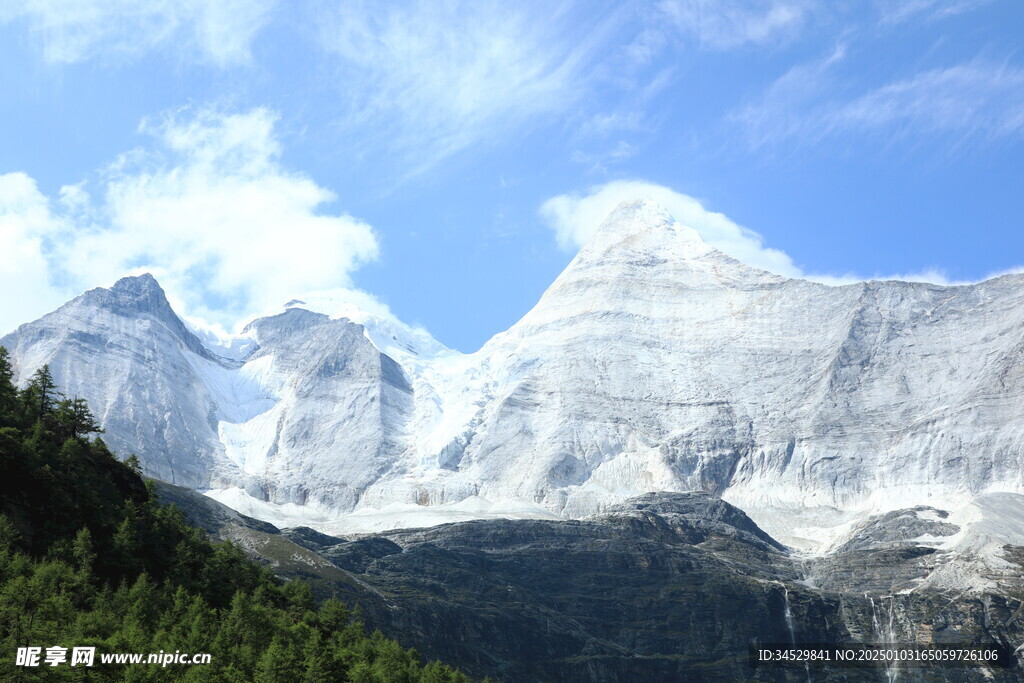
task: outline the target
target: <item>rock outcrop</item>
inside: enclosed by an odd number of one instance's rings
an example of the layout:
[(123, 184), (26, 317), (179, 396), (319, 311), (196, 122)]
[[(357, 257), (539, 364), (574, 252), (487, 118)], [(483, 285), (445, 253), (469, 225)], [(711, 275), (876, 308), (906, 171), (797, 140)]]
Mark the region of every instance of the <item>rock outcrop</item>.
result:
[[(738, 509), (706, 494), (649, 494), (624, 501), (604, 513), (579, 520), (483, 520), (341, 538), (302, 528), (272, 533), (225, 518), (223, 535), (235, 539), (284, 577), (310, 580), (321, 597), (334, 595), (361, 606), (370, 625), (413, 645), (429, 658), (443, 658), (475, 676), (497, 680), (630, 682), (640, 680), (883, 681), (896, 679), (937, 681), (1020, 680), (1020, 661), (1010, 654), (1024, 638), (1019, 563), (1016, 596), (918, 587), (906, 593), (893, 590), (882, 578), (895, 570), (884, 563), (861, 564), (856, 546), (869, 536), (883, 544), (891, 543), (881, 530), (904, 527), (903, 537), (912, 532), (890, 518), (876, 521), (850, 547), (830, 557), (828, 568), (839, 577), (828, 586), (812, 585), (823, 571), (783, 548)], [(827, 644), (989, 644), (1001, 647), (1015, 667), (859, 668), (785, 666), (752, 668), (748, 657), (750, 645)]]

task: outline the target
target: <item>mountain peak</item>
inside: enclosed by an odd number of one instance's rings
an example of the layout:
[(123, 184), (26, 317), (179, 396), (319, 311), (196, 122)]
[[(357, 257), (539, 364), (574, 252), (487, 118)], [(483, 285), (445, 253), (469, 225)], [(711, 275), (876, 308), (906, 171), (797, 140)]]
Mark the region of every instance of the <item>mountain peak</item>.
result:
[(646, 198), (637, 198), (620, 202), (606, 218), (605, 223), (615, 220), (619, 221), (626, 220), (638, 221), (648, 224), (661, 224), (675, 222), (670, 213), (661, 204), (654, 200)]
[(100, 288), (92, 290), (103, 305), (122, 313), (132, 311), (149, 314), (165, 320), (171, 317), (177, 320), (164, 291), (152, 274), (144, 273), (139, 275), (122, 277), (108, 289)]
[(147, 298), (154, 297), (167, 299), (164, 291), (154, 276), (147, 272), (137, 275), (125, 276), (117, 280), (109, 289), (118, 295), (139, 298)]
[(121, 277), (109, 288), (97, 288), (90, 290), (68, 304), (70, 305), (81, 304), (95, 306), (126, 318), (134, 318), (147, 316), (159, 321), (179, 337), (186, 347), (198, 355), (219, 363), (225, 360), (211, 352), (185, 324), (173, 309), (163, 289), (154, 276), (148, 272), (137, 275)]
[(641, 198), (622, 202), (609, 214), (584, 246), (581, 252), (593, 255), (604, 253), (615, 245), (624, 244), (639, 246), (645, 249), (680, 251), (679, 256), (691, 256), (703, 255), (713, 249), (703, 241), (697, 231), (676, 221), (662, 205), (651, 199)]
[(115, 282), (111, 289), (153, 288), (162, 289), (154, 276), (148, 272), (137, 275), (131, 275), (122, 277)]

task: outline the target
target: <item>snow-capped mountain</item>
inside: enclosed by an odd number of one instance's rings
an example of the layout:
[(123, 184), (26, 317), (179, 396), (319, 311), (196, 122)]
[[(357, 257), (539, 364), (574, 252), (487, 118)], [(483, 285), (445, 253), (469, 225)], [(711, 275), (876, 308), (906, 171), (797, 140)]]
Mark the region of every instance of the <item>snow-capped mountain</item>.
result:
[[(150, 275), (123, 279), (109, 289), (94, 289), (1, 340), (12, 352), (21, 381), (46, 362), (66, 393), (85, 397), (105, 424), (107, 441), (123, 453), (135, 451), (152, 476), (200, 489), (253, 516), (347, 529), (487, 516), (584, 516), (643, 491), (711, 490), (743, 508), (777, 537), (824, 536), (812, 527), (837, 528), (866, 513), (924, 504), (958, 508), (984, 492), (1024, 492), (1024, 276), (1008, 275), (971, 286), (950, 287), (893, 281), (830, 286), (768, 274), (717, 251), (649, 201), (620, 205), (528, 314), (473, 355), (448, 350), (419, 331), (368, 316), (333, 319), (292, 302), (282, 313), (254, 320), (244, 332), (252, 344), (240, 360), (217, 355), (181, 322)], [(781, 528), (797, 517), (807, 529)]]

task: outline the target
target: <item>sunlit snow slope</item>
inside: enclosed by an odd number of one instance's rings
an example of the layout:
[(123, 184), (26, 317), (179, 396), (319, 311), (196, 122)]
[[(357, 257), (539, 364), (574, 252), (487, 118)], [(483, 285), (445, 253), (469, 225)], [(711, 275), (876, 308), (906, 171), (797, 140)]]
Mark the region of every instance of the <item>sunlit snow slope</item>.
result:
[(151, 276), (122, 279), (113, 288), (93, 290), (0, 340), (12, 350), (21, 382), (48, 362), (59, 384), (96, 407), (115, 449), (136, 451), (150, 474), (203, 490), (246, 513), (286, 523), (312, 523), (335, 530), (376, 528), (488, 516), (586, 516), (638, 492), (703, 489), (721, 494), (782, 538), (827, 541), (833, 530), (866, 513), (923, 504), (956, 509), (980, 494), (1024, 490), (1024, 276), (1009, 275), (962, 288), (892, 281), (834, 287), (780, 277), (749, 267), (716, 250), (648, 201), (617, 208), (524, 319), (469, 356), (448, 350), (421, 332), (356, 312), (335, 319), (298, 304), (249, 324), (247, 354), (236, 360), (216, 355), (181, 323)]

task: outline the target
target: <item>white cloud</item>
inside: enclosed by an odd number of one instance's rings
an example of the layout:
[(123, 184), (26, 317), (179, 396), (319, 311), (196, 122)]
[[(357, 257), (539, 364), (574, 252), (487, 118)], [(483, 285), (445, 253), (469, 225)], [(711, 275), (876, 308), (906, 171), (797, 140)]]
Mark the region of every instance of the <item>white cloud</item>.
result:
[[(458, 1), (439, 3), (349, 3), (323, 20), (322, 42), (327, 51), (339, 58), (338, 86), (348, 108), (343, 117), (342, 126), (365, 135), (370, 131), (371, 142), (398, 152), (413, 174), (460, 150), (564, 110), (586, 92), (595, 49), (604, 43), (612, 22), (607, 16), (601, 24), (579, 12), (570, 17), (565, 7), (542, 4)], [(566, 40), (566, 29), (572, 30), (573, 40)]]
[[(144, 128), (156, 137), (156, 148), (129, 153), (100, 173), (99, 199), (91, 199), (81, 185), (63, 188), (60, 213), (51, 211), (56, 202), (47, 202), (24, 175), (4, 176), (11, 187), (5, 221), (22, 227), (14, 233), (36, 268), (43, 257), (50, 279), (57, 277), (76, 293), (88, 287), (107, 284), (128, 272), (151, 271), (191, 314), (225, 327), (234, 326), (252, 312), (278, 306), (305, 291), (349, 287), (351, 271), (377, 255), (378, 243), (370, 226), (350, 216), (322, 210), (335, 196), (306, 176), (284, 169), (279, 162), (280, 146), (273, 134), (274, 114), (261, 108), (246, 113), (226, 115), (206, 110), (188, 119), (178, 115)], [(4, 258), (4, 277), (17, 277), (18, 264)], [(19, 323), (47, 311), (43, 309), (10, 322)]]
[(804, 25), (808, 11), (807, 2), (787, 0), (673, 0), (663, 0), (658, 6), (676, 28), (697, 41), (701, 47), (720, 50), (730, 49), (749, 44), (761, 45), (788, 40), (794, 37)]
[[(969, 284), (976, 281), (950, 279), (941, 269), (931, 268), (919, 272), (865, 277), (857, 274), (835, 275), (805, 272), (795, 264), (789, 255), (780, 250), (766, 247), (760, 234), (737, 224), (722, 213), (709, 211), (696, 199), (661, 185), (641, 180), (620, 180), (591, 188), (584, 194), (563, 194), (547, 200), (540, 208), (540, 214), (554, 232), (559, 245), (565, 250), (574, 251), (582, 246), (598, 229), (609, 214), (622, 202), (643, 199), (653, 200), (666, 210), (677, 221), (697, 231), (705, 242), (745, 264), (790, 278), (801, 278), (833, 286), (844, 285), (867, 280), (895, 280), (925, 282), (947, 286)], [(1024, 272), (1024, 266), (988, 274), (983, 280), (1011, 273)]]
[(841, 48), (822, 61), (795, 66), (772, 84), (758, 100), (732, 113), (728, 119), (743, 128), (753, 148), (791, 141), (807, 144), (845, 134), (871, 135), (888, 143), (926, 134), (943, 134), (957, 143), (972, 139), (991, 140), (1019, 135), (1024, 131), (1024, 69), (1003, 63), (976, 60), (945, 68), (933, 69), (871, 89), (851, 98), (837, 99), (829, 95), (838, 89), (833, 69), (844, 57)]
[(10, 4), (0, 9), (0, 22), (22, 19), (27, 21), (32, 32), (41, 40), (44, 57), (49, 61), (63, 63), (78, 62), (101, 54), (134, 56), (156, 48), (188, 49), (202, 59), (221, 66), (249, 61), (252, 38), (266, 22), (275, 0), (101, 0), (28, 0), (15, 6)]
[(0, 310), (0, 336), (11, 331), (18, 325), (32, 319), (42, 312), (59, 306), (65, 300), (65, 292), (51, 281), (49, 267), (44, 253), (46, 240), (63, 228), (62, 223), (51, 211), (48, 200), (38, 189), (35, 182), (23, 173), (0, 174), (0, 254), (4, 254), (0, 266), (0, 291), (4, 292), (4, 303)]

